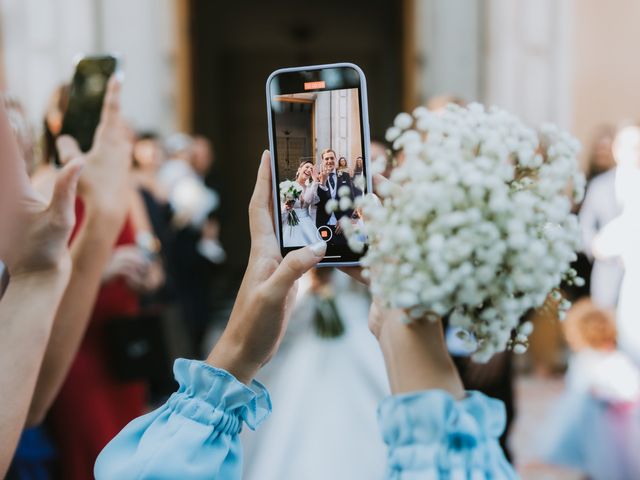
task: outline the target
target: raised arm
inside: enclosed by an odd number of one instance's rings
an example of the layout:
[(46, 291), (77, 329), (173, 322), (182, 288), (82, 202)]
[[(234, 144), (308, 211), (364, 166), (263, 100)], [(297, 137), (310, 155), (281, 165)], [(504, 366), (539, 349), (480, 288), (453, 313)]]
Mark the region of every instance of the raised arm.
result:
[(307, 186), (304, 192), (303, 196), (303, 200), (306, 205), (313, 205), (317, 204), (320, 200), (318, 194), (318, 189), (319, 183), (314, 181), (309, 185)]
[(465, 393), (463, 385), (446, 347), (441, 321), (424, 319), (407, 325), (401, 321), (402, 311), (384, 309), (374, 302), (370, 316), (370, 328), (378, 338), (382, 350), (393, 395), (382, 402), (379, 409), (379, 420), (384, 440), (389, 449), (388, 478), (400, 480), (415, 478), (477, 478), (516, 479), (517, 475), (504, 456), (498, 439), (505, 427), (506, 417), (503, 403), (476, 392)]
[(3, 107), (0, 106), (0, 233), (0, 258), (6, 264), (10, 277), (9, 285), (0, 302), (0, 363), (3, 367), (0, 372), (0, 436), (2, 443), (0, 450), (0, 478), (4, 478), (23, 428), (55, 314), (69, 277), (70, 261), (67, 245), (74, 219), (73, 208), (77, 181), (82, 165), (77, 161), (66, 166), (57, 176), (51, 203), (47, 205), (32, 189), (27, 177), (25, 165), (19, 153)]
[(79, 192), (85, 206), (85, 217), (71, 246), (72, 266), (70, 281), (56, 315), (53, 328), (29, 413), (28, 424), (37, 424), (41, 422), (55, 398), (65, 378), (81, 342), (89, 320), (101, 282), (102, 274), (124, 221), (129, 203), (129, 171), (132, 147), (121, 115), (119, 101), (120, 85), (113, 77), (109, 83), (101, 117), (92, 148), (86, 155), (81, 154), (75, 142), (69, 137), (61, 137), (57, 143), (62, 160), (83, 158), (85, 163), (79, 185)]
[(253, 196), (249, 208), (250, 227), (252, 243), (248, 266), (226, 329), (205, 362), (176, 360), (174, 371), (180, 386), (165, 405), (147, 415), (134, 420), (107, 445), (96, 462), (95, 475), (98, 480), (115, 478), (194, 479), (209, 478), (213, 479), (240, 480), (242, 472), (242, 453), (238, 435), (243, 423), (254, 430), (271, 411), (269, 396), (263, 386), (252, 380), (259, 368), (267, 362), (277, 349), (284, 333), (296, 291), (295, 281), (324, 256), (327, 245), (323, 242), (292, 252), (282, 259), (274, 233), (271, 194), (270, 154), (264, 152)]

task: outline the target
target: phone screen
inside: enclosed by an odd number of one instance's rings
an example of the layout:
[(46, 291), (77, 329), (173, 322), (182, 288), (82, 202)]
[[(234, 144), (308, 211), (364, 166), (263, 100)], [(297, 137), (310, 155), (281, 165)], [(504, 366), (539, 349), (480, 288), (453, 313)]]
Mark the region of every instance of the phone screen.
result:
[(276, 203), (280, 245), (283, 254), (321, 240), (327, 242), (327, 253), (322, 263), (356, 263), (362, 254), (352, 251), (340, 226), (340, 220), (345, 217), (356, 226), (362, 223), (360, 212), (352, 206), (354, 200), (365, 193), (369, 187), (367, 166), (368, 150), (368, 124), (364, 78), (357, 69), (346, 66), (337, 66), (332, 68), (319, 68), (311, 67), (307, 70), (287, 71), (273, 75), (268, 85), (271, 121), (270, 132), (275, 168), (274, 176), (278, 199)]
[(82, 151), (88, 151), (91, 147), (96, 129), (99, 123), (103, 102), (108, 80), (115, 71), (117, 66), (117, 58), (108, 56), (85, 57), (78, 62), (71, 85), (67, 110), (64, 117), (61, 133), (70, 135), (76, 139)]

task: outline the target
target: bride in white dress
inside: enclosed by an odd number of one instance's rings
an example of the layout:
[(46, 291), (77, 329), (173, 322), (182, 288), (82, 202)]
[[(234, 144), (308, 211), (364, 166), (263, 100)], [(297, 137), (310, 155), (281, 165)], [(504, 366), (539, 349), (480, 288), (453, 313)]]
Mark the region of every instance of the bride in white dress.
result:
[(618, 163), (616, 193), (622, 204), (622, 214), (607, 224), (594, 239), (593, 246), (594, 255), (598, 258), (621, 257), (625, 270), (616, 312), (619, 348), (640, 365), (640, 284), (640, 223), (638, 219), (640, 215), (640, 146), (640, 127), (634, 125), (623, 128), (617, 135), (614, 144), (614, 154)]
[(370, 303), (366, 290), (342, 273), (324, 268), (311, 271), (301, 279), (297, 304), (279, 352), (260, 373), (257, 379), (265, 384), (269, 390), (273, 404), (273, 413), (258, 430), (241, 436), (245, 447), (243, 480), (381, 480), (384, 476), (387, 456), (382, 439), (377, 434), (377, 404), (390, 393), (382, 355), (374, 337), (368, 329), (368, 314)]
[[(318, 182), (312, 182), (312, 177), (314, 174), (314, 165), (310, 162), (303, 162), (298, 169), (295, 180), (302, 188), (302, 193), (298, 199), (292, 204), (286, 203), (282, 205), (282, 221), (283, 243), (284, 247), (291, 247), (306, 246), (321, 240), (314, 221), (311, 217), (309, 208), (319, 202), (317, 194)], [(290, 225), (287, 219), (291, 210), (295, 211), (299, 221), (297, 225)]]

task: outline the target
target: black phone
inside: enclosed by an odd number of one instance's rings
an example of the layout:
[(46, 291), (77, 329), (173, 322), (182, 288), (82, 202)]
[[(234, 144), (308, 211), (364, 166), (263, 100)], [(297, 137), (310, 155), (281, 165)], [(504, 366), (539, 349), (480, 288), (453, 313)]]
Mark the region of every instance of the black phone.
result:
[[(369, 161), (369, 149), (370, 139), (365, 75), (359, 67), (350, 63), (333, 64), (280, 69), (270, 74), (266, 85), (270, 148), (272, 161), (272, 178), (276, 232), (283, 257), (291, 251), (319, 241), (327, 242), (326, 256), (318, 265), (329, 266), (357, 266), (362, 254), (352, 250), (339, 225), (343, 218), (355, 225), (363, 221), (352, 201), (372, 189)], [(349, 197), (351, 202), (339, 202), (344, 197)], [(366, 237), (362, 241), (366, 246)]]
[(68, 134), (75, 138), (81, 150), (87, 152), (91, 147), (95, 132), (99, 122), (108, 80), (118, 69), (119, 61), (117, 57), (113, 55), (84, 56), (77, 62), (70, 89), (67, 109), (64, 115), (63, 122), (60, 134)]

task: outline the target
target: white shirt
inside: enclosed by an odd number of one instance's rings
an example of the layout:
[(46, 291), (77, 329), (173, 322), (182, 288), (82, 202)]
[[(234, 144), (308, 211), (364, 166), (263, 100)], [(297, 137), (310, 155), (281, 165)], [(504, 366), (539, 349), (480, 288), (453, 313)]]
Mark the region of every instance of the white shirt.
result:
[[(330, 196), (333, 200), (336, 198), (337, 186), (337, 175), (335, 169), (328, 176), (326, 183), (330, 192)], [(327, 222), (327, 225), (333, 226), (337, 225), (337, 218), (333, 212)], [(334, 184), (332, 187), (330, 179), (332, 175), (334, 179)], [(326, 191), (327, 187), (323, 185), (319, 187)]]

